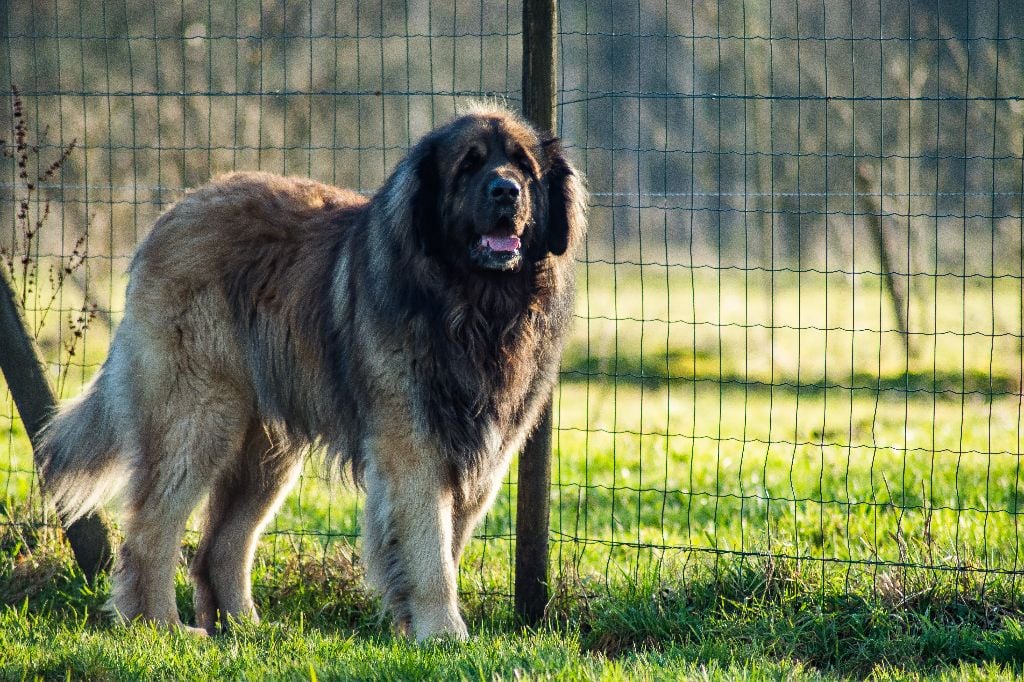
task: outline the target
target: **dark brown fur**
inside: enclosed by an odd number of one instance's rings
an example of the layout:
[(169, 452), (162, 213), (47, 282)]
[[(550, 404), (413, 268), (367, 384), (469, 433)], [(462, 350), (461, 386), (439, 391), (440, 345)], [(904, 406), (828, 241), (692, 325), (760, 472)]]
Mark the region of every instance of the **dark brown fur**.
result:
[(104, 367), (83, 396), (56, 416), (41, 447), (44, 483), (66, 515), (78, 516), (123, 486), (126, 490), (125, 540), (115, 569), (112, 608), (123, 617), (177, 623), (172, 578), (182, 530), (193, 507), (209, 492), (203, 540), (192, 566), (198, 627), (211, 631), (221, 617), (256, 617), (248, 578), (257, 537), (301, 468), (302, 451), (321, 444), (331, 460), (348, 466), (367, 489), (363, 553), (371, 580), (381, 591), (399, 626), (419, 638), (440, 634), (466, 636), (455, 595), (455, 570), (470, 533), (489, 505), (512, 456), (532, 429), (553, 384), (572, 313), (573, 251), (583, 238), (585, 190), (558, 147), (503, 109), (483, 106), (424, 137), (372, 199), (315, 182), (260, 174), (232, 174), (189, 194), (160, 219), (133, 259), (126, 314)]

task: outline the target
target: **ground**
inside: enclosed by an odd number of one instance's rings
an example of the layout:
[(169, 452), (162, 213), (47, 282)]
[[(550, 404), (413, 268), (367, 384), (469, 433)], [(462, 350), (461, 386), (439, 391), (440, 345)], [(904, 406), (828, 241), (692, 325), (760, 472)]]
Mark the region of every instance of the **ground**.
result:
[[(580, 264), (579, 318), (556, 395), (552, 501), (552, 603), (537, 630), (521, 629), (511, 614), (514, 478), (510, 478), (462, 564), (460, 580), (472, 641), (416, 646), (393, 635), (377, 601), (359, 579), (359, 495), (312, 461), (261, 546), (255, 572), (256, 598), (265, 620), (204, 640), (143, 626), (115, 627), (101, 611), (108, 584), (86, 585), (35, 491), (30, 449), (18, 419), (0, 421), (0, 678), (177, 679), (265, 678), (646, 679), (879, 678), (1012, 679), (1024, 673), (1024, 540), (1021, 536), (1020, 292), (1011, 281), (932, 277), (912, 283), (914, 330), (908, 355), (877, 277), (697, 268), (616, 267), (598, 261)], [(73, 395), (102, 357), (106, 331), (96, 327), (62, 381), (64, 395)], [(181, 612), (190, 619), (191, 596), (183, 563), (177, 579)], [(185, 561), (198, 541), (193, 531), (186, 540)]]

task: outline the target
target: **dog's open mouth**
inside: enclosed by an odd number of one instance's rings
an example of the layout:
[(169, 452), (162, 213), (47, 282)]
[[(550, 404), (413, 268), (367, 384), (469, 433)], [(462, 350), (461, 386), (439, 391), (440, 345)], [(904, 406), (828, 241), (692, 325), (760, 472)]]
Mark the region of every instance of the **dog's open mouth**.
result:
[(521, 241), (519, 237), (513, 234), (502, 234), (496, 231), (480, 236), (474, 245), (471, 254), (473, 262), (479, 267), (490, 270), (506, 271), (517, 269), (521, 262)]
[(520, 241), (519, 237), (512, 235), (504, 236), (492, 234), (482, 235), (480, 242), (481, 246), (495, 252), (504, 253), (517, 252), (520, 247)]

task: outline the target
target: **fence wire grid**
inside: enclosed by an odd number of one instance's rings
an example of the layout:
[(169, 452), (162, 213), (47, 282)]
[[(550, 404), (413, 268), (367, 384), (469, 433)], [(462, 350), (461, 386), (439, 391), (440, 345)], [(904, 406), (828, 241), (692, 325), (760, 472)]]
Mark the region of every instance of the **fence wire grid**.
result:
[[(554, 581), (583, 581), (595, 589), (710, 565), (719, 570), (752, 561), (783, 562), (820, 573), (822, 583), (886, 585), (911, 570), (962, 586), (1006, 584), (1014, 594), (1021, 569), (1021, 442), (1024, 306), (1024, 5), (1004, 1), (721, 0), (715, 3), (561, 1), (559, 11), (558, 132), (591, 189), (590, 232), (579, 258), (576, 322), (556, 391), (551, 534)], [(1, 241), (61, 396), (72, 397), (99, 366), (122, 311), (127, 260), (160, 212), (190, 188), (231, 169), (264, 169), (374, 191), (413, 142), (472, 98), (500, 98), (517, 108), (520, 99), (521, 5), (499, 1), (347, 3), (320, 0), (144, 3), (54, 1), (0, 4), (4, 90), (18, 89), (23, 108), (16, 118), (11, 96), (0, 113), (9, 152), (23, 121), (30, 176), (41, 175), (75, 141), (61, 169), (28, 189), (14, 152), (3, 158)], [(313, 557), (359, 535), (359, 497), (311, 465), (263, 540), (272, 558), (292, 546)], [(463, 590), (510, 596), (516, 486), (510, 477), (462, 565)], [(49, 524), (33, 475), (30, 447), (9, 394), (3, 392), (0, 467), (7, 524)]]

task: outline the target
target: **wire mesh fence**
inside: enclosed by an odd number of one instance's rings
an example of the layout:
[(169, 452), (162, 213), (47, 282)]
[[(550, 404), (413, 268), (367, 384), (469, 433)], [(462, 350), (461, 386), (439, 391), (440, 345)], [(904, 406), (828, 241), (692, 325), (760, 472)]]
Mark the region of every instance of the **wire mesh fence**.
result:
[[(599, 587), (707, 565), (720, 569), (768, 559), (836, 581), (886, 587), (912, 570), (959, 585), (1017, 584), (1024, 544), (1020, 534), (1024, 228), (1024, 9), (1012, 2), (770, 1), (591, 3), (562, 0), (559, 11), (559, 134), (588, 179), (592, 197), (589, 238), (578, 262), (577, 320), (556, 392), (552, 505), (553, 579)], [(159, 213), (190, 187), (231, 169), (257, 169), (308, 176), (371, 193), (414, 141), (473, 97), (500, 97), (515, 107), (520, 99), (520, 4), (509, 2), (264, 2), (94, 3), (56, 1), (2, 5), (6, 88), (18, 87), (23, 111), (4, 106), (3, 224), (0, 239), (62, 396), (73, 396), (100, 364), (121, 312), (127, 259)], [(359, 534), (359, 497), (311, 465), (263, 542), (275, 558), (290, 548), (314, 557)], [(463, 589), (483, 594), (510, 595), (515, 487), (511, 477), (462, 566)], [(0, 461), (7, 524), (47, 524), (19, 416), (5, 392)], [(29, 188), (18, 163), (17, 121), (22, 122), (29, 179), (40, 175), (75, 142), (60, 170)]]

